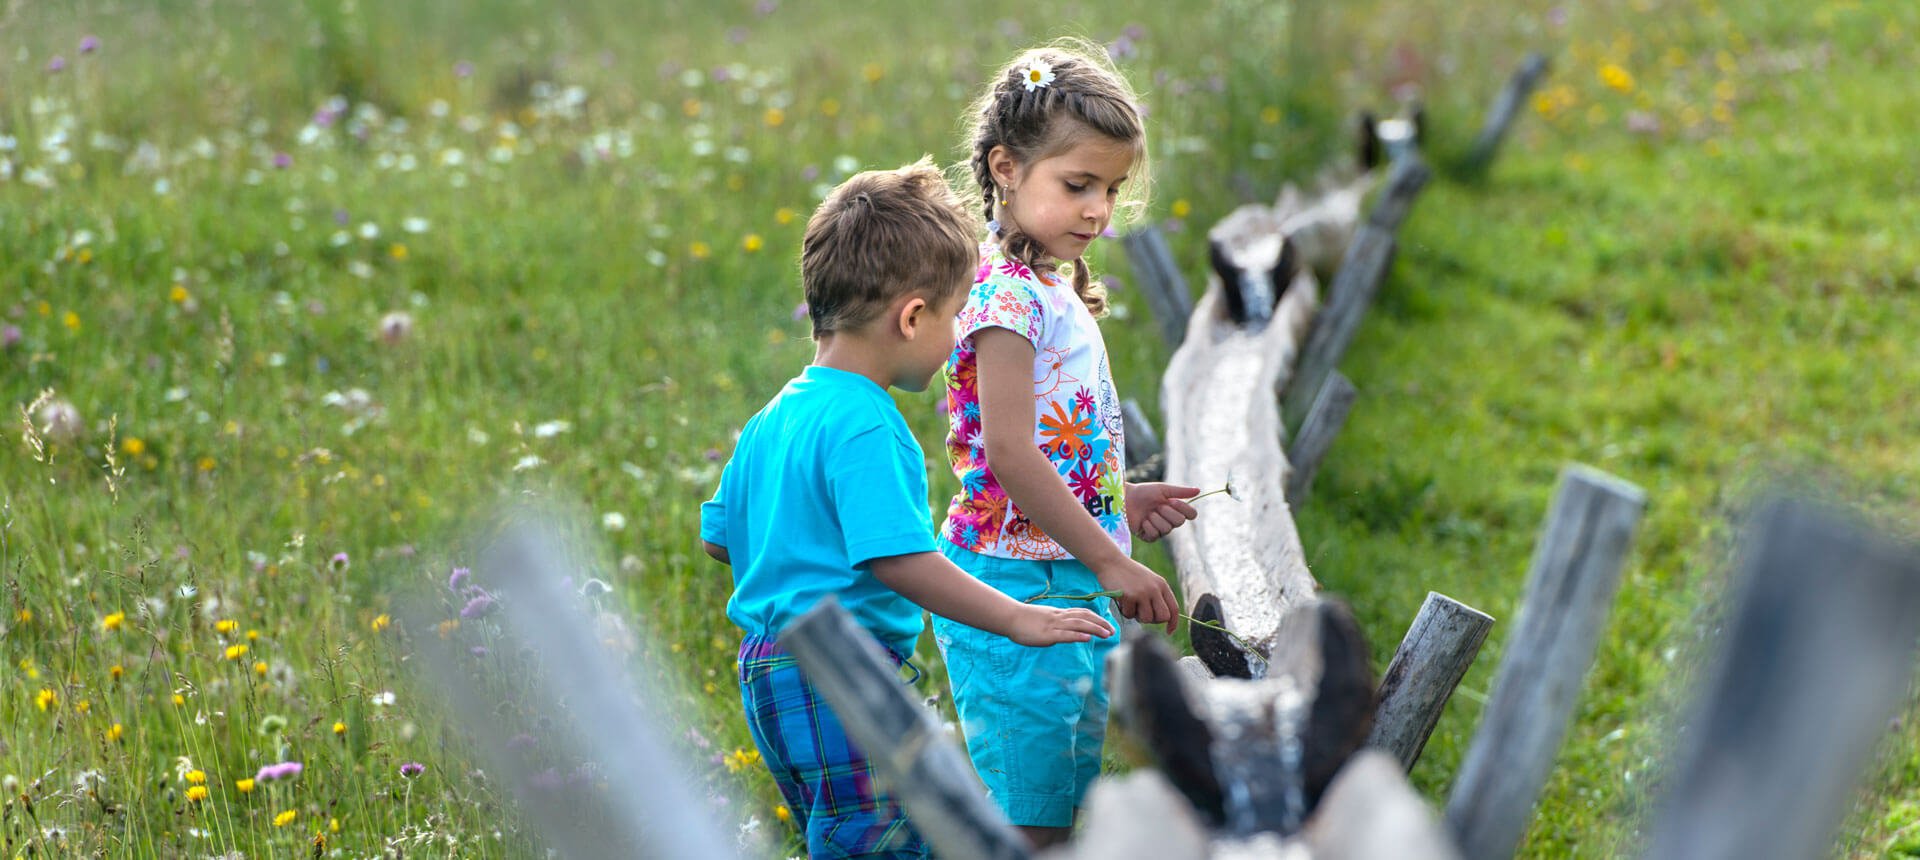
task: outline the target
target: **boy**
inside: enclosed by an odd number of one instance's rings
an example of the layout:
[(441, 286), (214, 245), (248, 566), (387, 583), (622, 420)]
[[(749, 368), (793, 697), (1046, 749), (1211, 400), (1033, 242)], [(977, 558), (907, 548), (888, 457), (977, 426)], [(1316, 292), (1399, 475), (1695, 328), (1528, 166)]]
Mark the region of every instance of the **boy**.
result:
[(726, 611), (745, 633), (739, 659), (740, 684), (750, 731), (815, 857), (925, 857), (928, 849), (892, 799), (875, 787), (871, 763), (850, 744), (839, 721), (774, 640), (781, 628), (830, 593), (903, 664), (923, 626), (921, 608), (1034, 647), (1111, 636), (1112, 628), (1094, 612), (1019, 603), (959, 569), (937, 552), (931, 527), (923, 452), (885, 389), (923, 391), (954, 347), (953, 320), (973, 282), (978, 259), (970, 220), (938, 171), (925, 159), (906, 168), (857, 174), (830, 194), (811, 218), (804, 237), (801, 270), (817, 348), (813, 362), (745, 425), (713, 499), (701, 506), (701, 537), (707, 554), (733, 567), (735, 589)]

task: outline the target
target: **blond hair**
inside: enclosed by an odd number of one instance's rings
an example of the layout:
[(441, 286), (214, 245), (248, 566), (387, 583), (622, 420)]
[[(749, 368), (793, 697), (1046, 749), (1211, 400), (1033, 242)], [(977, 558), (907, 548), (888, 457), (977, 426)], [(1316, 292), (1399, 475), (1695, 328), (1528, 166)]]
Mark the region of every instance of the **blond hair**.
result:
[(873, 319), (885, 306), (901, 296), (925, 291), (937, 303), (967, 289), (978, 264), (977, 225), (929, 157), (895, 170), (864, 172), (851, 177), (830, 193), (811, 217), (802, 240), (801, 273), (814, 337), (858, 327)]
[[(968, 133), (972, 179), (979, 185), (987, 219), (994, 217), (996, 186), (989, 165), (989, 153), (1002, 146), (1024, 167), (1067, 151), (1093, 134), (1133, 147), (1136, 161), (1120, 209), (1130, 213), (1143, 206), (1149, 182), (1146, 138), (1138, 96), (1099, 47), (1076, 40), (1065, 40), (1026, 51), (1001, 68), (972, 109)], [(1052, 272), (1057, 267), (1038, 242), (1018, 231), (1016, 225), (1003, 225), (1001, 248), (1038, 272)], [(1106, 288), (1093, 280), (1083, 259), (1072, 262), (1074, 291), (1097, 317), (1106, 312)], [(1037, 62), (1048, 64), (1054, 77), (1050, 85), (1028, 88), (1027, 71)]]

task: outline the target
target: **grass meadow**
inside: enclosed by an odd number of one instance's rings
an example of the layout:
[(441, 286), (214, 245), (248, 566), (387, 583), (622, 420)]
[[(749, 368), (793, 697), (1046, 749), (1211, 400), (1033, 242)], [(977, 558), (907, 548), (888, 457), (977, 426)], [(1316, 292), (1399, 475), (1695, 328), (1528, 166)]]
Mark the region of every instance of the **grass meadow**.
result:
[[(509, 802), (516, 792), (595, 792), (603, 775), (544, 741), (546, 703), (519, 696), (489, 601), (512, 598), (469, 575), (471, 535), (501, 503), (534, 498), (582, 512), (604, 637), (637, 670), (719, 821), (772, 857), (800, 852), (738, 716), (726, 571), (698, 552), (696, 518), (741, 423), (811, 356), (794, 263), (805, 218), (828, 187), (851, 172), (933, 156), (956, 162), (960, 112), (986, 74), (1018, 49), (1065, 34), (1104, 43), (1147, 99), (1156, 185), (1147, 209), (1197, 282), (1208, 224), (1343, 155), (1347, 117), (1417, 91), (1430, 111), (1430, 156), (1443, 167), (1466, 148), (1488, 102), (1527, 49), (1554, 63), (1484, 184), (1441, 173), (1406, 224), (1397, 266), (1342, 368), (1363, 394), (1297, 519), (1315, 577), (1352, 603), (1383, 666), (1428, 589), (1513, 619), (1532, 543), (1561, 464), (1586, 461), (1645, 487), (1648, 511), (1576, 718), (1521, 853), (1534, 858), (1632, 854), (1710, 634), (1742, 503), (1774, 474), (1823, 475), (1811, 487), (1909, 535), (1920, 488), (1920, 245), (1920, 168), (1910, 146), (1920, 113), (1920, 5), (1842, 0), (1712, 0), (1009, 3), (927, 5), (730, 0), (701, 6), (514, 0), (72, 0), (0, 5), (0, 543), (0, 762), (4, 856), (534, 856), (541, 847)], [(1836, 857), (1920, 856), (1920, 704), (1911, 691), (1843, 825)], [(461, 670), (494, 696), (535, 779), (505, 786), (407, 668), (419, 644), (443, 638), (473, 657)], [(1104, 326), (1122, 391), (1154, 409), (1165, 348), (1115, 242), (1093, 264), (1114, 277), (1118, 308)], [(1412, 776), (1436, 805), (1445, 799), (1509, 628), (1499, 625)], [(931, 396), (899, 399), (933, 457), (944, 425)], [(936, 497), (954, 489), (943, 462), (929, 461)]]

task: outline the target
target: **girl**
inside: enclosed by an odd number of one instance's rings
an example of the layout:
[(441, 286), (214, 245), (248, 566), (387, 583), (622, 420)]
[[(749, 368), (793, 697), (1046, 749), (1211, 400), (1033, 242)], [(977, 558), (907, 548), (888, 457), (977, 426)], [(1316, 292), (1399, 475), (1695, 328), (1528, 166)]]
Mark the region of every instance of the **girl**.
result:
[[(1124, 187), (1144, 187), (1145, 139), (1136, 98), (1120, 75), (1084, 49), (1058, 47), (1029, 50), (1000, 71), (973, 110), (970, 164), (990, 221), (974, 286), (956, 322), (958, 340), (948, 364), (949, 456), (961, 484), (942, 527), (942, 551), (962, 568), (1017, 599), (1116, 591), (1120, 614), (1174, 631), (1180, 613), (1166, 580), (1129, 557), (1131, 536), (1153, 541), (1195, 516), (1186, 501), (1197, 489), (1163, 484), (1125, 484), (1121, 411), (1096, 318), (1105, 312), (1105, 289), (1089, 278), (1083, 252), (1108, 226)], [(934, 626), (973, 763), (996, 803), (1041, 847), (1066, 840), (1088, 784), (1099, 771), (1107, 711), (1103, 666), (1115, 638), (1041, 650), (935, 617)], [(1104, 599), (1093, 603), (1113, 622)]]

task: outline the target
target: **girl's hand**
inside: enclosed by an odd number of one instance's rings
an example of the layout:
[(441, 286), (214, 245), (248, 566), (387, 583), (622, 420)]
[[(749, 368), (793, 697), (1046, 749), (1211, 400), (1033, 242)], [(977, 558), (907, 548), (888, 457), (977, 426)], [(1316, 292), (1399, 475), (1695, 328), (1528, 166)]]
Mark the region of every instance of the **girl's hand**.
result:
[(1061, 643), (1089, 641), (1094, 636), (1105, 638), (1113, 635), (1113, 628), (1099, 615), (1085, 608), (1071, 609), (1023, 604), (1008, 637), (1023, 646), (1040, 647)]
[(1197, 510), (1186, 501), (1201, 492), (1198, 488), (1155, 482), (1136, 484), (1127, 484), (1124, 504), (1130, 529), (1135, 536), (1147, 542), (1153, 542), (1197, 517)]
[(1122, 592), (1116, 600), (1122, 617), (1132, 618), (1144, 624), (1165, 624), (1169, 636), (1177, 631), (1180, 612), (1169, 583), (1153, 570), (1125, 556), (1119, 556), (1117, 562), (1106, 565), (1094, 571), (1103, 588)]

